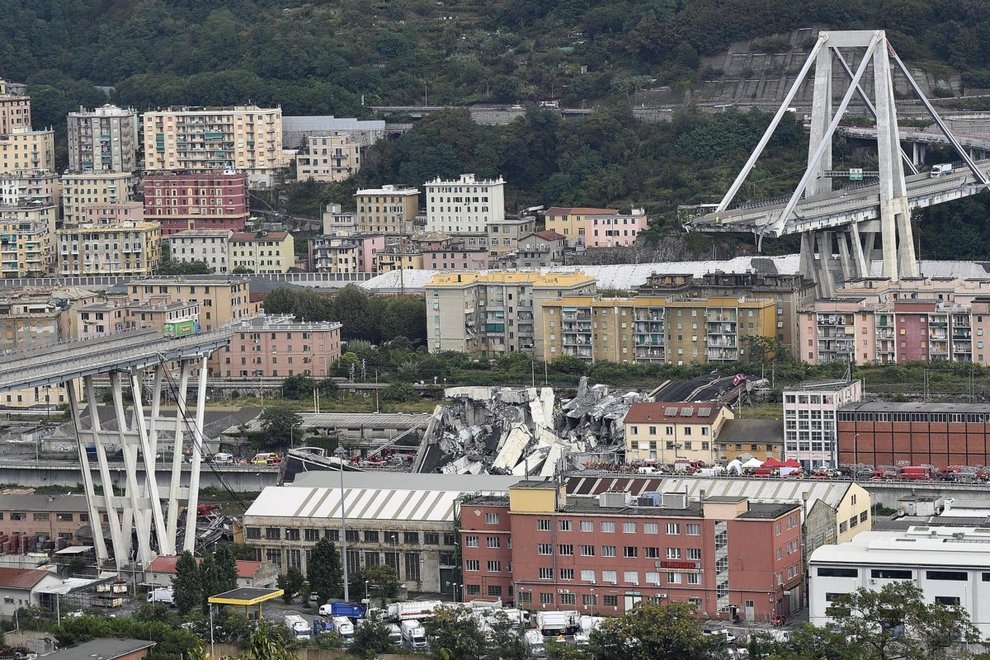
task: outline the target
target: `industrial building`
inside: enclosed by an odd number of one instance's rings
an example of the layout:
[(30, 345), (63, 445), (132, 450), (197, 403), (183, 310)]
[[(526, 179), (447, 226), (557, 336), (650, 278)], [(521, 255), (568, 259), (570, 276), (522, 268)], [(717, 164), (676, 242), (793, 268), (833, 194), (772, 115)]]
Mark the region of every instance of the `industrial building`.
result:
[(596, 497), (568, 497), (564, 486), (551, 481), (522, 481), (510, 487), (507, 496), (475, 496), (462, 502), (459, 528), (463, 560), (464, 598), (510, 598), (520, 607), (539, 610), (578, 610), (584, 613), (622, 615), (642, 601), (692, 603), (703, 617), (765, 622), (801, 608), (803, 576), (800, 503), (759, 504), (742, 497), (709, 496), (693, 500), (683, 493), (665, 493), (652, 497), (632, 497), (626, 492), (605, 492)]
[[(358, 570), (366, 566), (384, 564), (395, 569), (401, 583), (410, 591), (454, 594), (457, 582), (457, 521), (461, 499), (468, 493), (504, 494), (520, 478), (511, 476), (418, 474), (396, 473), (387, 474), (325, 471), (300, 474), (293, 486), (267, 487), (242, 516), (246, 544), (256, 549), (259, 558), (272, 563), (282, 572), (295, 566), (306, 572), (308, 551), (319, 538), (328, 537), (340, 551), (346, 538), (346, 559), (349, 570)], [(343, 499), (339, 478), (344, 478)], [(340, 533), (346, 524), (346, 537)]]
[(826, 627), (831, 619), (847, 615), (833, 604), (840, 594), (848, 594), (858, 589), (879, 590), (886, 584), (908, 582), (920, 588), (926, 603), (940, 603), (966, 611), (982, 637), (990, 634), (990, 531), (982, 527), (944, 527), (913, 526), (903, 532), (871, 532), (858, 535), (852, 542), (818, 548), (809, 558), (809, 612), (810, 624)]

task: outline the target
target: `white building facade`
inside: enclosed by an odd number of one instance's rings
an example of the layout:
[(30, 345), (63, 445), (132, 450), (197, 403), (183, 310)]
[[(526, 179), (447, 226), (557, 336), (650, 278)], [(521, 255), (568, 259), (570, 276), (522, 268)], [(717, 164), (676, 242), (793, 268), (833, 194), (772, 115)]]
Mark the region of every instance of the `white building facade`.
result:
[(228, 273), (228, 253), (233, 232), (229, 230), (197, 230), (193, 229), (180, 232), (166, 237), (169, 243), (170, 253), (170, 259), (175, 262), (185, 263), (196, 262), (205, 262), (212, 268), (214, 273)]
[(846, 615), (834, 605), (839, 595), (851, 593), (860, 588), (879, 591), (886, 583), (911, 582), (922, 590), (925, 602), (936, 602), (965, 609), (982, 636), (990, 635), (990, 529), (967, 527), (925, 527), (913, 526), (902, 532), (863, 532), (847, 543), (823, 546), (813, 552), (809, 560), (809, 616), (811, 625), (824, 626), (832, 619)]
[(438, 178), (425, 184), (427, 220), (426, 232), (441, 232), (449, 235), (470, 234), (486, 234), (489, 223), (502, 223), (505, 219), (504, 190), (504, 181), (501, 177), (493, 180), (477, 179), (474, 174), (464, 174), (457, 180), (442, 180)]
[(836, 422), (838, 409), (846, 404), (859, 401), (862, 397), (862, 381), (805, 382), (784, 390), (783, 397), (783, 406), (785, 426), (784, 458), (799, 460), (806, 469), (824, 465), (834, 467), (837, 463), (837, 431)]

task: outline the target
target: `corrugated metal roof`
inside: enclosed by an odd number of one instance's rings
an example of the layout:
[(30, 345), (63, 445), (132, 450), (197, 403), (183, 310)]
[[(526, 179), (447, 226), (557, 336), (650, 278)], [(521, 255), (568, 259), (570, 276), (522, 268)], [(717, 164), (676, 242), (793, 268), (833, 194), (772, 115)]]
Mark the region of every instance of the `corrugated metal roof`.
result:
[(763, 480), (744, 478), (705, 478), (683, 477), (656, 478), (608, 477), (597, 476), (584, 477), (576, 476), (567, 478), (567, 495), (595, 495), (609, 491), (627, 491), (637, 496), (647, 492), (687, 492), (689, 499), (699, 499), (703, 490), (706, 497), (746, 497), (752, 502), (774, 503), (778, 502), (801, 503), (804, 492), (808, 493), (807, 512), (820, 500), (835, 509), (845, 496), (851, 484), (819, 481), (777, 480)]
[[(455, 502), (465, 494), (504, 495), (519, 476), (413, 474), (344, 473), (345, 485), (346, 518), (356, 520), (402, 520), (426, 522), (445, 522), (454, 520)], [(247, 522), (252, 516), (321, 519), (339, 519), (341, 515), (341, 489), (337, 486), (341, 475), (335, 471), (305, 473), (306, 481), (311, 484), (314, 479), (324, 479), (325, 487), (299, 486), (266, 487), (244, 514)]]

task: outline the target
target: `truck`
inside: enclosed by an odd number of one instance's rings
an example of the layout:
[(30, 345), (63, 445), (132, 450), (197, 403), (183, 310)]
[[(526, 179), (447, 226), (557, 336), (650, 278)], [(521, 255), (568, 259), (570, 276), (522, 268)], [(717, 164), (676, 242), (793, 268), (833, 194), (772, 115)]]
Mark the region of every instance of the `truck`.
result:
[(933, 165), (930, 173), (930, 177), (934, 178), (953, 174), (953, 167), (951, 163), (942, 163)]
[(296, 639), (307, 640), (311, 638), (312, 634), (312, 628), (310, 624), (305, 618), (298, 614), (287, 614), (284, 618), (284, 624), (292, 633)]
[(915, 481), (928, 481), (934, 478), (933, 470), (927, 466), (903, 466), (898, 469), (897, 479)]
[(438, 600), (430, 600), (428, 601), (409, 601), (389, 604), (386, 614), (386, 619), (393, 622), (401, 622), (407, 620), (419, 620), (432, 617), (435, 610), (444, 604)]
[(161, 587), (149, 590), (147, 597), (147, 602), (150, 603), (165, 604), (173, 607), (175, 606), (174, 591), (172, 587)]
[(401, 630), (399, 626), (395, 624), (388, 624), (389, 636), (389, 642), (396, 646), (401, 646), (403, 639)]
[(340, 601), (333, 601), (320, 606), (318, 611), (321, 616), (338, 617), (342, 616), (357, 619), (365, 618), (366, 611), (364, 606)]
[(523, 643), (528, 656), (533, 657), (546, 657), (544, 638), (542, 634), (539, 630), (531, 629), (526, 631), (523, 637)]
[(349, 642), (353, 640), (354, 632), (354, 625), (350, 618), (346, 616), (335, 616), (331, 618), (331, 624), (332, 628), (345, 642)]
[(580, 614), (576, 611), (541, 611), (537, 613), (537, 629), (545, 636), (571, 635), (581, 629), (581, 619)]
[(403, 646), (414, 651), (426, 651), (428, 647), (425, 630), (418, 620), (404, 620), (400, 625), (400, 629)]

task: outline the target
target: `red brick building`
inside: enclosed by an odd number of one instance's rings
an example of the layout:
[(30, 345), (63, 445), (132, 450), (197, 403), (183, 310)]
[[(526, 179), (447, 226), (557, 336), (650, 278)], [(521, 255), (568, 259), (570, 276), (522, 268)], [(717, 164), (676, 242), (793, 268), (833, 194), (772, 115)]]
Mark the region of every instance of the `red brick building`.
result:
[(460, 518), (464, 599), (500, 597), (530, 610), (575, 609), (585, 613), (622, 614), (644, 599), (660, 602), (692, 602), (704, 618), (737, 618), (748, 621), (763, 621), (800, 608), (803, 579), (800, 512), (798, 504), (755, 504), (743, 498), (709, 498), (691, 502), (681, 493), (632, 499), (625, 493), (608, 492), (596, 497), (566, 497), (563, 487), (551, 482), (524, 481), (510, 488), (508, 497), (479, 496), (462, 503)]
[(939, 468), (955, 465), (983, 466), (990, 463), (990, 405), (986, 404), (866, 402), (844, 406), (837, 414), (838, 460), (840, 464), (893, 465), (933, 465)]
[(170, 172), (146, 175), (143, 183), (145, 219), (161, 223), (162, 235), (168, 235), (192, 229), (225, 229), (237, 232), (244, 231), (249, 214), (248, 178), (246, 173), (227, 172), (218, 170), (192, 173), (180, 173)]

